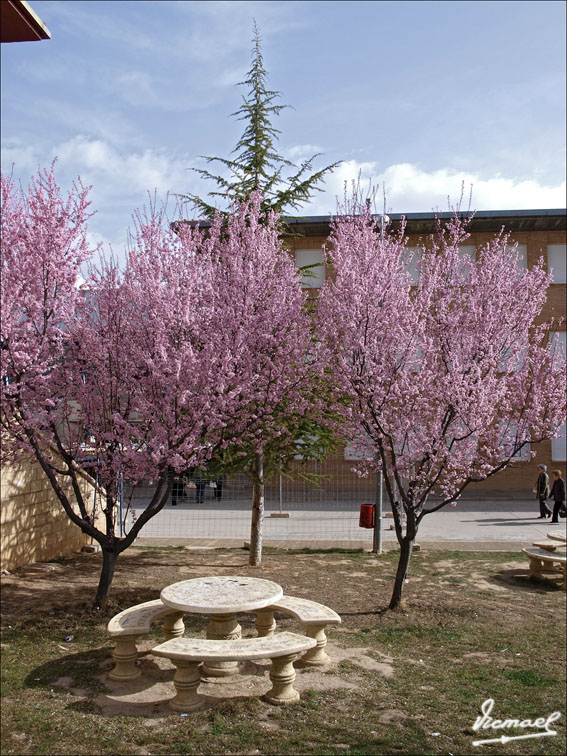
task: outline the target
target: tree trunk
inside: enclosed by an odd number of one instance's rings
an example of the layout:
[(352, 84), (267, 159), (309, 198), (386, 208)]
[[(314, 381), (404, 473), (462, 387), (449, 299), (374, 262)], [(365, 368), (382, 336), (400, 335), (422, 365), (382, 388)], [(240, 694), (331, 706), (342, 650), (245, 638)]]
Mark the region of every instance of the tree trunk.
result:
[(265, 490), (264, 479), (264, 459), (262, 453), (256, 453), (253, 468), (253, 490), (252, 513), (249, 564), (252, 566), (260, 566), (262, 557), (262, 542), (264, 507), (264, 494)]
[(416, 515), (413, 505), (403, 507), (406, 518), (406, 524), (405, 535), (402, 534), (402, 524), (400, 521), (400, 511), (397, 506), (393, 507), (396, 532), (400, 546), (400, 553), (394, 586), (389, 606), (390, 610), (396, 609), (400, 604), (404, 586), (407, 575), (418, 526)]
[(102, 546), (102, 552), (103, 562), (98, 585), (94, 606), (95, 609), (101, 609), (105, 607), (108, 598), (118, 556), (117, 546), (109, 547)]
[(415, 538), (408, 538), (406, 535), (400, 542), (400, 553), (393, 591), (388, 609), (393, 610), (399, 606), (402, 596), (403, 589), (409, 566)]

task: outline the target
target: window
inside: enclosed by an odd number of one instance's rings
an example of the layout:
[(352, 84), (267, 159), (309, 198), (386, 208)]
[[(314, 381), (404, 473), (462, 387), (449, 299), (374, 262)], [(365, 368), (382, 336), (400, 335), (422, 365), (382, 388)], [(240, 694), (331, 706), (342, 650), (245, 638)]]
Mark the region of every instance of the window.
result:
[(476, 247), (473, 245), (460, 245), (459, 248), (459, 253), (464, 262), (470, 261), (474, 261), (476, 257)]
[(515, 446), (518, 440), (518, 431), (516, 426), (512, 424), (506, 424), (502, 441), (503, 458), (511, 455), (511, 459), (514, 461), (527, 461), (531, 460), (531, 444), (527, 443), (520, 449), (514, 452)]
[(403, 256), (406, 271), (410, 274), (412, 285), (417, 286), (419, 281), (419, 265), (422, 253), (422, 247), (406, 247)]
[(362, 461), (374, 459), (376, 454), (373, 442), (370, 436), (361, 432), (357, 438), (346, 443), (344, 450), (344, 461)]
[(457, 451), (463, 458), (467, 464), (475, 464), (478, 459), (478, 434), (474, 428), (469, 426), (466, 422), (461, 419), (454, 419), (447, 428), (444, 434), (444, 442), (450, 456), (453, 451)]
[(567, 433), (567, 424), (563, 424), (558, 430), (558, 432), (561, 437), (552, 439), (552, 461), (564, 462), (567, 461), (567, 440), (565, 437)]
[(513, 348), (511, 347), (503, 349), (498, 360), (498, 368), (500, 372), (507, 372), (509, 373), (518, 371), (523, 367), (528, 351), (527, 345), (521, 345), (519, 349), (517, 345)]
[[(303, 447), (305, 446), (306, 442), (310, 444), (315, 445), (318, 443), (319, 439), (317, 436), (310, 434), (306, 435), (306, 440), (300, 439), (295, 439), (296, 453), (294, 456), (294, 460), (302, 460), (306, 458), (301, 452)], [(310, 459), (309, 455), (306, 459)]]
[(524, 447), (513, 455), (512, 459), (516, 461), (530, 461), (532, 457), (531, 456), (531, 444), (527, 443)]
[(476, 247), (473, 245), (461, 245), (459, 248), (459, 255), (462, 261), (462, 265), (460, 271), (462, 275), (468, 276), (470, 269), (471, 264), (475, 262), (476, 258)]
[(554, 366), (558, 367), (562, 362), (567, 352), (567, 331), (551, 331), (550, 334), (549, 341), (553, 356)]
[[(403, 258), (405, 270), (410, 274), (412, 285), (417, 286), (419, 282), (419, 268), (423, 252), (423, 247), (406, 247), (403, 254)], [(468, 275), (468, 265), (476, 260), (476, 247), (473, 245), (463, 245), (459, 247), (459, 255), (463, 263), (463, 265), (460, 272), (464, 272), (466, 265)]]
[(322, 249), (298, 250), (295, 251), (295, 263), (298, 268), (302, 268), (306, 266), (313, 266), (304, 271), (302, 276), (301, 283), (304, 288), (320, 288), (325, 280), (325, 274)]
[[(519, 270), (523, 270), (527, 269), (527, 244), (518, 244), (516, 249), (518, 257), (517, 262), (517, 267)], [(513, 244), (506, 245), (506, 251), (510, 251), (513, 247)]]
[(402, 370), (406, 372), (420, 373), (423, 358), (423, 345), (415, 339), (400, 348), (398, 359), (402, 360)]
[(550, 244), (547, 249), (548, 251), (548, 269), (553, 277), (553, 283), (558, 284), (562, 284), (567, 283), (567, 245), (563, 244)]

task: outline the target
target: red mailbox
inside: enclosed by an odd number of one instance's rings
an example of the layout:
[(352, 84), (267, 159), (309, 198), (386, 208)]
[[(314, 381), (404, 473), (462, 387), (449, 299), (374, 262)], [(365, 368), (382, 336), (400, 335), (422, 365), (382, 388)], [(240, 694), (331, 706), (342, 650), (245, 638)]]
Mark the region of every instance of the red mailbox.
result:
[(375, 504), (365, 503), (360, 504), (360, 510), (359, 527), (366, 528), (374, 528), (375, 522)]

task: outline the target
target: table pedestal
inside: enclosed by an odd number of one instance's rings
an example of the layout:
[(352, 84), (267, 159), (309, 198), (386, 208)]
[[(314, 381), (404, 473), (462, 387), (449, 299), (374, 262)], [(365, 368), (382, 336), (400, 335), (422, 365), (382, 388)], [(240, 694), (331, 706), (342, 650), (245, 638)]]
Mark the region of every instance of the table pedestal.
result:
[[(236, 613), (220, 614), (211, 615), (209, 623), (206, 629), (206, 635), (207, 639), (218, 640), (237, 640), (241, 638), (241, 627), (238, 622)], [(230, 677), (238, 672), (238, 662), (215, 662), (217, 663), (204, 662), (202, 668), (202, 676), (208, 677), (219, 678), (219, 683), (224, 678)]]
[(176, 695), (169, 701), (169, 705), (174, 711), (185, 712), (190, 712), (203, 708), (206, 700), (196, 692), (201, 680), (197, 662), (182, 660), (175, 660), (176, 669), (173, 682), (175, 687)]
[(296, 674), (293, 663), (298, 658), (299, 654), (294, 653), (272, 659), (272, 667), (270, 673), (270, 678), (273, 687), (264, 695), (264, 699), (270, 703), (278, 705), (284, 705), (297, 702), (300, 698), (300, 694), (293, 686), (296, 676)]

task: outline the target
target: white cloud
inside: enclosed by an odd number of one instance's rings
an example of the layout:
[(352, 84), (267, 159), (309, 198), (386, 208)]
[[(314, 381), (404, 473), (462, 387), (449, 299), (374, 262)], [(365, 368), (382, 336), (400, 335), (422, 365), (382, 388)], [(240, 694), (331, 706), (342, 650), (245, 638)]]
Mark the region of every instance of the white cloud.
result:
[[(40, 147), (13, 140), (3, 144), (2, 161), (4, 171), (11, 172), (14, 163), (14, 176), (26, 186), (30, 175), (40, 168), (47, 168), (56, 156), (56, 179), (65, 188), (80, 175), (85, 185), (92, 185), (92, 208), (98, 211), (89, 224), (91, 243), (102, 242), (106, 249), (110, 244), (117, 255), (122, 255), (132, 214), (137, 208), (148, 204), (148, 192), (160, 202), (167, 201), (170, 219), (191, 215), (190, 208), (179, 209), (175, 194), (192, 193), (205, 196), (211, 187), (188, 168), (201, 163), (188, 154), (175, 154), (164, 149), (130, 149), (113, 145), (109, 141), (79, 135), (53, 148), (49, 154), (43, 154)], [(472, 184), (472, 210), (539, 209), (565, 207), (565, 182), (551, 186), (534, 179), (482, 175), (443, 168), (432, 171), (426, 171), (411, 163), (394, 164), (379, 172), (377, 163), (351, 160), (342, 163), (327, 179), (322, 192), (316, 193), (310, 203), (301, 208), (301, 215), (326, 215), (337, 212), (337, 198), (343, 199), (345, 182), (350, 193), (350, 183), (360, 177), (364, 190), (370, 181), (379, 188), (377, 202), (379, 212), (382, 208), (382, 187), (385, 187), (387, 212), (404, 213), (448, 209), (448, 196), (453, 204), (458, 203), (463, 183), (465, 192), (464, 207), (468, 206), (469, 191)], [(318, 147), (307, 144), (294, 147), (294, 155), (312, 154)]]
[(19, 176), (36, 172), (39, 164), (39, 157), (34, 147), (30, 145), (24, 145), (18, 140), (14, 140), (10, 141), (6, 140), (2, 145), (2, 171), (8, 174), (12, 172), (12, 166), (14, 166), (14, 172)]
[(112, 81), (113, 88), (123, 96), (123, 98), (133, 105), (138, 105), (141, 99), (147, 104), (148, 98), (155, 102), (155, 82), (154, 78), (144, 71), (138, 70), (131, 70), (117, 75)]
[(87, 241), (90, 249), (93, 250), (97, 249), (106, 250), (110, 248), (115, 246), (115, 242), (110, 238), (97, 231), (93, 231), (92, 229), (87, 232)]
[(287, 150), (287, 157), (293, 161), (298, 161), (311, 158), (313, 155), (321, 153), (322, 151), (321, 147), (309, 144), (303, 144), (299, 145), (295, 145)]
[(62, 167), (77, 170), (100, 191), (101, 183), (113, 197), (121, 196), (125, 199), (140, 192), (153, 191), (164, 193), (171, 191), (180, 191), (186, 182), (186, 168), (193, 161), (188, 157), (178, 159), (164, 150), (147, 149), (136, 152), (119, 151), (107, 142), (99, 139), (91, 139), (80, 135), (52, 149)]
[(148, 193), (160, 203), (167, 202), (169, 214), (173, 217), (180, 217), (176, 208), (177, 198), (169, 194), (201, 191), (195, 174), (188, 170), (194, 160), (186, 155), (175, 155), (165, 150), (146, 149), (138, 151), (118, 149), (102, 139), (94, 139), (78, 135), (73, 138), (54, 147), (48, 155), (42, 154), (38, 146), (24, 146), (16, 141), (2, 147), (2, 167), (7, 173), (13, 171), (15, 179), (27, 186), (30, 177), (40, 169), (47, 168), (56, 157), (55, 176), (59, 184), (67, 190), (79, 175), (85, 186), (93, 186), (90, 195), (91, 207), (96, 213), (89, 222), (89, 239), (94, 246), (101, 241), (105, 249), (110, 245), (119, 257), (123, 251), (133, 211), (149, 203)]
[(384, 188), (388, 210), (397, 213), (443, 211), (458, 203), (464, 185), (464, 198), (463, 207), (467, 210), (469, 194), (472, 186), (471, 209), (480, 210), (543, 209), (564, 207), (566, 198), (566, 181), (553, 185), (546, 185), (535, 179), (498, 176), (488, 176), (442, 168), (432, 171), (426, 171), (413, 164), (407, 163), (394, 164), (379, 172), (376, 163), (352, 160), (343, 162), (327, 179), (323, 192), (317, 194), (309, 205), (302, 210), (313, 214), (327, 214), (336, 212), (337, 198), (343, 199), (345, 181), (350, 192), (350, 183), (360, 177), (363, 188), (367, 187), (369, 182), (380, 187), (379, 199)]
[(190, 22), (188, 28), (189, 34), (186, 53), (196, 60), (205, 61), (214, 61), (221, 57), (250, 50), (253, 31), (253, 20), (257, 22), (264, 43), (286, 32), (296, 32), (312, 23), (305, 14), (301, 13), (300, 4), (292, 2), (276, 3), (269, 0), (264, 2), (245, 0), (218, 0), (214, 2), (168, 3), (180, 16), (181, 26), (181, 14), (186, 14)]

